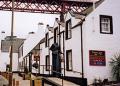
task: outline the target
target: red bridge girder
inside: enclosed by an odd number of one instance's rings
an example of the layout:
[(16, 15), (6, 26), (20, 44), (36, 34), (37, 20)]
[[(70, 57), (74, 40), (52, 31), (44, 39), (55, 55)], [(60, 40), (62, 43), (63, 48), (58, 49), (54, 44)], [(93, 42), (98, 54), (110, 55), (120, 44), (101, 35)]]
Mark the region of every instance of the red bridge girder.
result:
[[(68, 11), (68, 9), (71, 9), (73, 12), (78, 13), (79, 13), (85, 10), (90, 6), (92, 5), (92, 2), (89, 0), (79, 0), (75, 1), (69, 0), (14, 0), (14, 10), (20, 12), (25, 12), (40, 13), (58, 13), (62, 12), (64, 13)], [(11, 11), (12, 9), (12, 0), (0, 0), (0, 10)]]

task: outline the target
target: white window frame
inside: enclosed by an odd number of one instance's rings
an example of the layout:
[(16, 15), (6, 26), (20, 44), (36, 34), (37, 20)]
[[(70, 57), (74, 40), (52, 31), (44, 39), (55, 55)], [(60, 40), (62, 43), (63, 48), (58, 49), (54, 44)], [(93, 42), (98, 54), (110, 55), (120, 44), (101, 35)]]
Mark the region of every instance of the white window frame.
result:
[(71, 37), (72, 39), (72, 32), (71, 27), (72, 29), (71, 19), (70, 19), (66, 21), (66, 40), (70, 39)]
[(100, 33), (107, 34), (113, 34), (113, 27), (112, 20), (112, 16), (102, 15), (100, 15)]
[(68, 71), (72, 71), (73, 69), (72, 56), (72, 50), (67, 50), (66, 53), (66, 70)]

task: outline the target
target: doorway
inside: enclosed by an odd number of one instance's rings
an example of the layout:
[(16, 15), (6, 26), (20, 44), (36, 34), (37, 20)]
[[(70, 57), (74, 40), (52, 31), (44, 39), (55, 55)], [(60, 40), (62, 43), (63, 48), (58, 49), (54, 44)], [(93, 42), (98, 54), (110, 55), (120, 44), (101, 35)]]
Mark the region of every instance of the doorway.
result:
[(61, 76), (61, 64), (60, 57), (58, 51), (56, 54), (55, 51), (53, 51), (52, 56), (52, 61), (53, 71), (52, 72), (53, 76)]

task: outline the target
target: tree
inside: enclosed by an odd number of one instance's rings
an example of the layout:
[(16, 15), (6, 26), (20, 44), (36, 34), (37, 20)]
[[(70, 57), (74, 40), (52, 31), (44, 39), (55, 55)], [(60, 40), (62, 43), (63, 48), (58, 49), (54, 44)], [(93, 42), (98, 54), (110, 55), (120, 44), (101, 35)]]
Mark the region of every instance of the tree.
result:
[(114, 78), (119, 82), (120, 82), (120, 54), (117, 54), (112, 57), (114, 58), (111, 58), (110, 64), (112, 68), (112, 73)]

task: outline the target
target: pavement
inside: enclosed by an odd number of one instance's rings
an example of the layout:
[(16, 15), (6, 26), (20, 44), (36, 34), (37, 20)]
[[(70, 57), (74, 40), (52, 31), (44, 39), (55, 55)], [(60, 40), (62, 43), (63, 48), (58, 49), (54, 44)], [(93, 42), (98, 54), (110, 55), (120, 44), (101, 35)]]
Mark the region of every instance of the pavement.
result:
[[(14, 77), (15, 81), (19, 81), (19, 86), (30, 86), (30, 80), (23, 80), (22, 77), (18, 76), (18, 74), (13, 74), (13, 79)], [(62, 86), (62, 79), (58, 78), (50, 77), (45, 77), (48, 79), (52, 81), (53, 82), (57, 83)], [(65, 80), (63, 80), (63, 86), (80, 86), (76, 84)], [(45, 83), (44, 82), (44, 86), (52, 86), (50, 85), (49, 85)], [(36, 77), (32, 75), (31, 77), (34, 78)]]
[[(23, 78), (21, 77), (16, 73), (13, 74), (13, 79), (15, 79), (15, 81), (19, 81), (19, 86), (30, 86), (30, 80), (23, 80)], [(8, 80), (1, 75), (0, 76), (0, 86), (8, 86), (8, 82), (9, 84)], [(46, 77), (47, 79), (51, 81), (59, 84), (60, 85), (62, 85), (62, 79), (57, 78), (53, 77)], [(63, 81), (63, 86), (81, 86), (74, 83), (64, 80)], [(120, 86), (120, 83), (116, 84), (108, 85), (103, 85), (106, 86)], [(52, 85), (48, 85), (47, 83), (44, 83), (44, 86), (50, 86)], [(37, 78), (33, 75), (31, 75), (32, 78)], [(94, 85), (90, 85), (88, 86), (92, 86)]]
[[(22, 77), (18, 76), (18, 74), (13, 74), (13, 79), (14, 77), (15, 81), (19, 81), (19, 86), (30, 86), (30, 80), (23, 80)], [(47, 76), (47, 79), (52, 80), (50, 81), (60, 84), (58, 85), (62, 85), (62, 79), (52, 77), (48, 78)], [(73, 83), (65, 80), (63, 80), (63, 85), (66, 86), (80, 86), (78, 85)], [(44, 86), (52, 86), (50, 85), (49, 85), (45, 83)], [(36, 77), (32, 75), (31, 77), (34, 78)]]
[[(62, 79), (54, 77), (46, 77), (46, 81), (47, 80), (51, 82), (56, 83), (60, 86), (62, 86)], [(65, 80), (63, 80), (63, 86), (81, 86), (79, 85), (78, 85), (69, 81)], [(47, 85), (46, 84), (46, 86), (47, 86)]]

